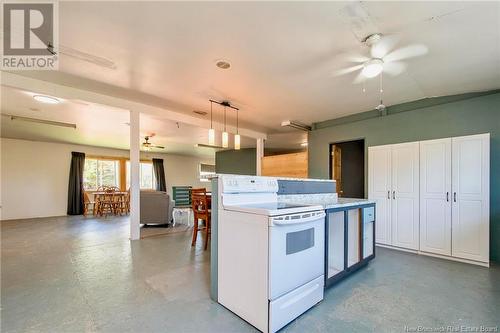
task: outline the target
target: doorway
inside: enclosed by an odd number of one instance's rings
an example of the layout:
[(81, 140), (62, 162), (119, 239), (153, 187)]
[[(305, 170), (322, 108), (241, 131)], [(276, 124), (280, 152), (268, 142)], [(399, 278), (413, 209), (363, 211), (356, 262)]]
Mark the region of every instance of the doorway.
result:
[(337, 192), (339, 197), (360, 198), (364, 198), (364, 180), (365, 174), (364, 170), (365, 164), (365, 144), (364, 139), (342, 142), (330, 144), (330, 179), (336, 180)]

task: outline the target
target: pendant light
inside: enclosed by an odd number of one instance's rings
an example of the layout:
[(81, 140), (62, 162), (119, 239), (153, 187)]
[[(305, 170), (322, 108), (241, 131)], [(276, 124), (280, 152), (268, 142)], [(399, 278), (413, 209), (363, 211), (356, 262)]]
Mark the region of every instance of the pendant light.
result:
[(228, 133), (226, 130), (226, 107), (224, 104), (224, 130), (222, 134), (222, 147), (224, 148), (228, 148), (228, 142), (229, 140)]
[(236, 110), (236, 126), (237, 124), (236, 133), (234, 139), (234, 149), (236, 150), (240, 150), (241, 139), (239, 133), (239, 112), (240, 111)]
[(210, 111), (210, 128), (208, 134), (208, 144), (212, 146), (216, 145), (215, 144), (215, 131), (213, 128), (213, 111), (212, 109), (213, 103), (214, 102), (210, 101), (211, 110)]

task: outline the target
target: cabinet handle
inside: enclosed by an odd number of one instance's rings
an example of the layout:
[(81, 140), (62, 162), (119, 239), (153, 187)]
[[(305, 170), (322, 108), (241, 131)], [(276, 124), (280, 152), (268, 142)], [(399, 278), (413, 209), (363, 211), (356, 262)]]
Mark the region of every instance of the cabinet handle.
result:
[(387, 198), (390, 199), (390, 191), (388, 191), (388, 193)]
[(454, 192), (454, 202), (456, 202), (456, 192)]
[(449, 192), (446, 192), (446, 201), (449, 202)]
[(395, 191), (393, 191), (393, 199), (397, 199), (395, 197)]

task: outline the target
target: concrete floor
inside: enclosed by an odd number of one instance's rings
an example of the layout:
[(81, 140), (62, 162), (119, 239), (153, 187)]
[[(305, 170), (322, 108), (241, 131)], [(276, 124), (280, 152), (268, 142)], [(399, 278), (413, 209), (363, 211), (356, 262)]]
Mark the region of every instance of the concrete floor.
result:
[[(1, 316), (2, 332), (254, 332), (255, 329), (209, 298), (209, 254), (203, 251), (201, 241), (191, 249), (189, 232), (149, 238), (133, 242), (128, 241), (128, 221), (126, 217), (99, 220), (76, 217), (52, 218), (1, 222)], [(500, 268), (496, 266), (489, 269), (480, 267), (378, 248), (377, 258), (366, 268), (326, 292), (324, 301), (284, 328), (283, 332), (405, 332), (405, 327), (476, 326), (500, 326)]]

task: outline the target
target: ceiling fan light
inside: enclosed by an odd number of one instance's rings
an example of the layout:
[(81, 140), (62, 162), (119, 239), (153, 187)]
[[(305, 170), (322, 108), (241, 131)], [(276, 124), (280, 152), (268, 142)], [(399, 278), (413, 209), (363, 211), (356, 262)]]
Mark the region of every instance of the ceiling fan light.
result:
[(382, 72), (383, 68), (383, 61), (380, 59), (372, 59), (364, 63), (362, 73), (365, 77), (370, 78), (376, 77), (378, 75)]
[(234, 137), (234, 149), (236, 150), (240, 150), (241, 142), (241, 138), (239, 134), (236, 134)]
[(222, 134), (222, 147), (224, 148), (228, 148), (228, 140), (229, 142), (228, 132), (225, 132), (225, 130)]

